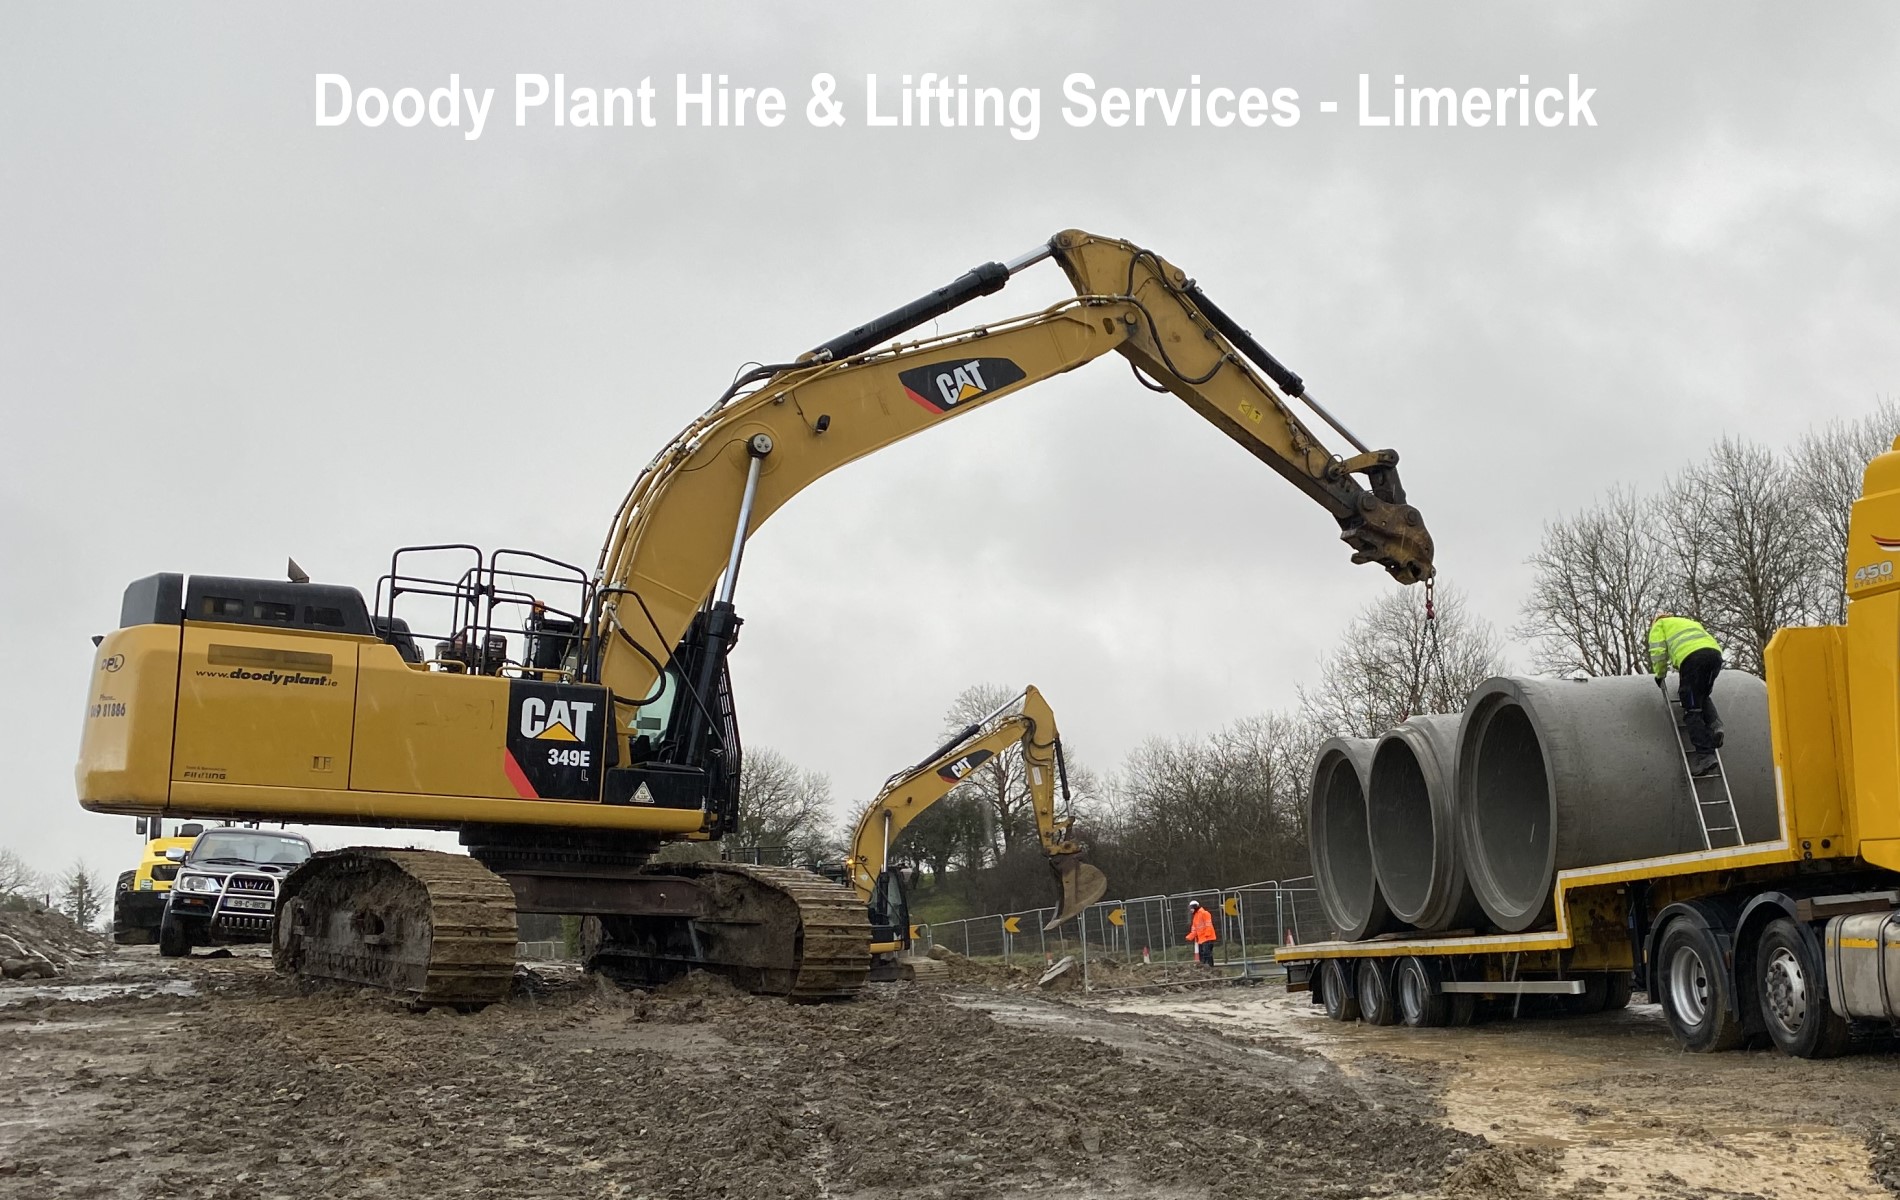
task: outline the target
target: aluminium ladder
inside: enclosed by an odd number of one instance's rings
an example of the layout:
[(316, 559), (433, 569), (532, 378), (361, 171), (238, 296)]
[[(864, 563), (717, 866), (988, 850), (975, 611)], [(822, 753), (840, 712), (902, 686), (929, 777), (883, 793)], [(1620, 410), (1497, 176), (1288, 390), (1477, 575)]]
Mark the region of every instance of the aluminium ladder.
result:
[(1719, 749), (1715, 751), (1716, 771), (1699, 777), (1692, 773), (1690, 760), (1695, 751), (1687, 730), (1685, 714), (1679, 695), (1668, 702), (1694, 810), (1697, 816), (1705, 849), (1728, 848), (1744, 845), (1743, 838)]

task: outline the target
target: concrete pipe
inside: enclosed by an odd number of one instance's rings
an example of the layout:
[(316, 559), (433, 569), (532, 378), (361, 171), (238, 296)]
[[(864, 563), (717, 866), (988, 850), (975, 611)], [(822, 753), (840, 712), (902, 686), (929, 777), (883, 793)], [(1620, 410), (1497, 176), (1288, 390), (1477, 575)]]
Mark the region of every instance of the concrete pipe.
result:
[(1456, 811), (1455, 775), (1460, 718), (1458, 714), (1412, 716), (1378, 739), (1369, 775), (1367, 803), (1372, 858), (1381, 891), (1397, 921), (1435, 932), (1480, 927), (1486, 918), (1466, 878)]
[[(1456, 775), (1460, 837), (1469, 881), (1484, 911), (1502, 930), (1517, 932), (1554, 923), (1553, 890), (1557, 871), (1705, 849), (1675, 729), (1675, 710), (1647, 676), (1585, 679), (1499, 677), (1476, 688), (1462, 717)], [(1714, 693), (1725, 728), (1723, 763), (1745, 841), (1771, 840), (1779, 833), (1764, 682), (1739, 672), (1723, 672)], [(1667, 696), (1673, 699), (1677, 683), (1672, 675)]]
[(1308, 798), (1308, 831), (1315, 883), (1326, 916), (1342, 939), (1359, 940), (1394, 928), (1389, 908), (1378, 886), (1368, 834), (1366, 788), (1375, 742), (1371, 739), (1334, 737), (1319, 746)]

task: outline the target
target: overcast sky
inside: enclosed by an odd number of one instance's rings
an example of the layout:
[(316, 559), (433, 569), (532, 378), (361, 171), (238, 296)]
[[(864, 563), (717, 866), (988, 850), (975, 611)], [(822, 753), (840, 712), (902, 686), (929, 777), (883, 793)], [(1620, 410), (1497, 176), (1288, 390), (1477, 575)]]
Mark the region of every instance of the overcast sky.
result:
[[(13, 6), (0, 21), (0, 608), (12, 649), (0, 714), (11, 748), (0, 840), (50, 868), (82, 855), (116, 873), (137, 850), (130, 820), (83, 813), (71, 776), (94, 635), (113, 626), (125, 583), (158, 570), (276, 577), (291, 554), (316, 578), (372, 589), (396, 544), (444, 541), (530, 547), (591, 566), (615, 506), (636, 472), (750, 360), (780, 360), (955, 277), (1073, 226), (1148, 244), (1187, 270), (1369, 443), (1398, 449), (1408, 490), (1436, 536), (1441, 572), (1500, 626), (1515, 621), (1540, 524), (1621, 483), (1651, 488), (1725, 432), (1775, 443), (1900, 391), (1900, 10), (1892, 6), (964, 5), (262, 6)], [(733, 664), (745, 737), (830, 775), (842, 809), (931, 747), (951, 698), (972, 682), (1037, 683), (1052, 701), (1074, 755), (1104, 771), (1144, 736), (1195, 733), (1293, 701), (1354, 610), (1397, 584), (1349, 560), (1325, 514), (1173, 399), (1143, 391), (1116, 360), (1054, 380), (840, 471), (788, 505), (751, 544), (738, 599), (747, 627)], [(1368, 128), (1356, 124), (1361, 72), (1380, 102), (1397, 73), (1413, 86), (1593, 88), (1594, 127)], [(1069, 128), (1059, 114), (1071, 72), (1106, 86), (1295, 89), (1301, 116), (1294, 126)], [(1041, 92), (1040, 131), (865, 127), (863, 78), (931, 71)], [(315, 125), (315, 76), (363, 87), (495, 89), (485, 130)], [(559, 72), (569, 87), (656, 85), (658, 128), (555, 129), (544, 107), (514, 126), (515, 74)], [(673, 127), (673, 77), (704, 72), (786, 93), (788, 119), (776, 129)], [(1060, 271), (1045, 264), (971, 315), (1029, 311), (1066, 294)], [(848, 123), (814, 129), (804, 113), (816, 72), (836, 75)]]

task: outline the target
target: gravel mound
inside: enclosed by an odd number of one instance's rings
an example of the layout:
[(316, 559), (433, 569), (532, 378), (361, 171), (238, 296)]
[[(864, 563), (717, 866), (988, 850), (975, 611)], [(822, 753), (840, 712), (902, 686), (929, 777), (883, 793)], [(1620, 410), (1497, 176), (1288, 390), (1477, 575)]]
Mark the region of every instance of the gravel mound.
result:
[(51, 978), (78, 962), (98, 957), (110, 951), (110, 942), (101, 935), (82, 928), (60, 913), (50, 910), (0, 910), (0, 976), (7, 978)]

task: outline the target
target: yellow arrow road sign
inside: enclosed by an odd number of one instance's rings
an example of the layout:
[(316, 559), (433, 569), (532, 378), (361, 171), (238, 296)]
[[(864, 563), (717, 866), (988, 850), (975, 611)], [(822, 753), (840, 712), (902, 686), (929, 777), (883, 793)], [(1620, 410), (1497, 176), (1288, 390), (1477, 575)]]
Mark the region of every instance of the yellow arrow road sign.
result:
[(1107, 914), (1108, 921), (1112, 924), (1119, 927), (1125, 924), (1126, 913), (1124, 907), (1117, 907), (1110, 910)]
[(1239, 914), (1239, 898), (1236, 896), (1230, 896), (1225, 899), (1222, 906), (1224, 913), (1230, 917), (1237, 917)]
[(1004, 930), (1009, 934), (1013, 935), (1020, 934), (1021, 931), (1019, 925), (1020, 917), (1016, 916), (1009, 916), (1004, 918), (1003, 923)]

